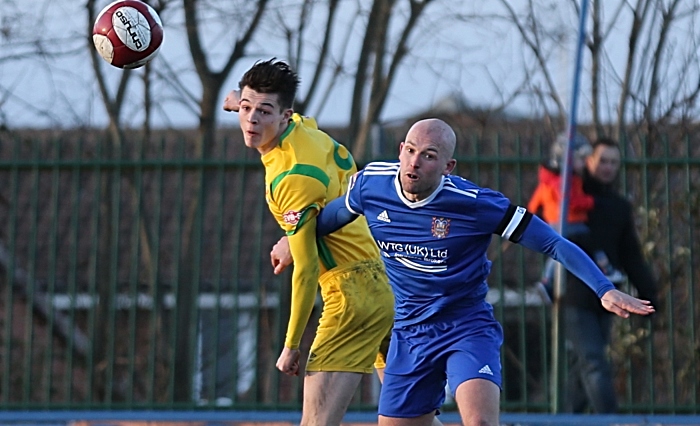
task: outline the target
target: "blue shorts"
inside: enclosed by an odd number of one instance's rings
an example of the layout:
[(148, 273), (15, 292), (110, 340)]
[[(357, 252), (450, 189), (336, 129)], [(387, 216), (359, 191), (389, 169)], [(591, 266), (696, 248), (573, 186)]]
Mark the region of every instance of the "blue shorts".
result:
[(409, 418), (420, 416), (438, 410), (445, 400), (445, 384), (448, 384), (453, 394), (460, 384), (470, 379), (479, 378), (489, 380), (501, 387), (501, 375), (500, 350), (503, 340), (502, 326), (495, 319), (491, 305), (483, 301), (458, 314), (451, 314), (449, 318), (442, 318), (393, 330), (388, 354), (384, 380), (379, 399), (379, 414), (386, 417)]

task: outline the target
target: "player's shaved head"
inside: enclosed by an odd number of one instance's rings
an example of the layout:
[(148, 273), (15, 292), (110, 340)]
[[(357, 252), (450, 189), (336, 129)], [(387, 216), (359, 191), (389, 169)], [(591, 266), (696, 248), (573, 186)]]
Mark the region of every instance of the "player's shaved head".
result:
[(407, 134), (406, 140), (411, 140), (414, 136), (418, 136), (429, 139), (439, 148), (440, 156), (445, 159), (451, 159), (454, 155), (456, 144), (456, 136), (452, 128), (445, 121), (435, 118), (431, 118), (418, 121), (412, 125)]
[(439, 187), (444, 176), (450, 174), (455, 167), (456, 161), (452, 157), (455, 151), (456, 135), (449, 125), (442, 120), (431, 118), (418, 121), (408, 131), (405, 141), (401, 143), (399, 156), (400, 166), (400, 182), (404, 196), (410, 201), (419, 201), (428, 197)]

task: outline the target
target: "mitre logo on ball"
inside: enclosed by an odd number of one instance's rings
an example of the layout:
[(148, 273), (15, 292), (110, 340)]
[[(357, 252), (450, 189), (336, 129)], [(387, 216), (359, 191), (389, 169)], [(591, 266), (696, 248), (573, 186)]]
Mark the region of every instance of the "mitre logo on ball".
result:
[(163, 26), (160, 18), (154, 9), (147, 4), (139, 0), (118, 0), (105, 7), (97, 17), (93, 29), (93, 42), (100, 56), (113, 66), (128, 69), (142, 66), (154, 58), (158, 52), (163, 40)]

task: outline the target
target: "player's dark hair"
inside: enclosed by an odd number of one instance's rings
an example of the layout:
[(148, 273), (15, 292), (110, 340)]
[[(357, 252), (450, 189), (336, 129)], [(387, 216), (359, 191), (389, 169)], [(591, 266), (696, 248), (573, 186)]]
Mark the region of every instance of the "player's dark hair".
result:
[(241, 90), (246, 87), (260, 93), (271, 94), (278, 94), (281, 109), (292, 108), (299, 82), (299, 78), (287, 63), (273, 58), (267, 61), (258, 61), (244, 74), (239, 83), (239, 87)]

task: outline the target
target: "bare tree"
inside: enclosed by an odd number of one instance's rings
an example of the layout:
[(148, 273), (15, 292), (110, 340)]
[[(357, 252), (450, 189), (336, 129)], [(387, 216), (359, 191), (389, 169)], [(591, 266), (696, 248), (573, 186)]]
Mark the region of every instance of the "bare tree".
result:
[[(91, 331), (93, 346), (93, 356), (90, 361), (95, 382), (94, 390), (98, 400), (121, 400), (123, 395), (113, 395), (113, 390), (110, 386), (112, 370), (110, 359), (113, 359), (114, 340), (110, 338), (110, 322), (113, 315), (111, 308), (114, 304), (114, 293), (111, 288), (110, 277), (114, 274), (116, 266), (109, 261), (109, 254), (113, 249), (113, 206), (115, 202), (113, 189), (120, 176), (114, 173), (105, 173), (100, 183), (103, 196), (100, 201), (103, 218), (100, 223), (101, 228), (100, 251), (103, 254), (96, 259), (97, 265), (95, 269), (101, 276), (96, 279), (96, 290), (101, 308), (94, 312), (94, 327)], [(131, 70), (125, 70), (119, 78), (114, 94), (110, 93), (108, 80), (102, 67), (106, 66), (95, 49), (90, 48), (91, 62), (109, 121), (109, 138), (103, 142), (105, 158), (113, 158), (120, 153), (124, 138), (123, 131), (120, 124), (120, 117), (128, 84), (132, 75)], [(93, 26), (97, 13), (95, 0), (87, 0), (85, 7), (87, 11), (87, 40), (91, 39)]]
[[(201, 34), (203, 22), (200, 17), (202, 8), (207, 7), (207, 3), (200, 0), (183, 0), (187, 38), (195, 69), (202, 87), (202, 94), (199, 103), (199, 121), (195, 155), (199, 158), (210, 158), (215, 146), (216, 112), (220, 107), (222, 87), (237, 61), (244, 57), (246, 50), (265, 12), (269, 0), (258, 0), (251, 5), (250, 16), (242, 15), (237, 24), (243, 24), (243, 30), (220, 69), (213, 69), (207, 52), (202, 43)], [(199, 193), (190, 201), (182, 233), (183, 239), (183, 249), (181, 255), (181, 274), (176, 293), (178, 305), (176, 327), (179, 331), (175, 344), (175, 377), (179, 384), (175, 389), (175, 400), (186, 401), (191, 398), (192, 382), (194, 373), (192, 356), (196, 337), (186, 330), (196, 330), (191, 325), (196, 319), (196, 307), (198, 278), (195, 273), (197, 246), (200, 242), (198, 236), (197, 218), (201, 211), (202, 200), (207, 194), (209, 180), (201, 170), (195, 178), (195, 187), (200, 189)], [(240, 5), (243, 10), (247, 10), (244, 5)]]
[[(116, 265), (109, 261), (113, 246), (113, 207), (116, 202), (114, 188), (120, 186), (123, 177), (132, 198), (132, 202), (136, 202), (139, 192), (134, 186), (132, 177), (114, 172), (105, 174), (101, 182), (103, 197), (100, 201), (102, 206), (103, 216), (101, 234), (105, 237), (100, 239), (102, 256), (97, 261), (101, 264), (95, 269), (104, 275), (97, 282), (97, 293), (103, 309), (96, 310), (93, 342), (102, 342), (94, 346), (93, 361), (95, 366), (96, 396), (100, 399), (123, 399), (118, 388), (109, 388), (112, 371), (109, 360), (113, 355), (113, 349), (108, 342), (114, 342), (111, 338), (110, 323), (112, 315), (110, 308), (114, 302), (114, 290), (111, 286), (110, 277)], [(123, 154), (125, 136), (121, 118), (127, 96), (129, 82), (134, 80), (135, 72), (126, 68), (118, 77), (113, 88), (110, 87), (111, 81), (107, 72), (109, 66), (99, 56), (96, 50), (91, 45), (92, 28), (98, 11), (96, 0), (87, 0), (85, 5), (87, 21), (88, 49), (94, 74), (108, 118), (108, 138), (102, 143), (104, 156), (108, 159), (115, 160), (120, 159)], [(145, 114), (142, 143), (149, 141), (150, 129), (150, 112), (152, 107), (151, 88), (151, 71), (149, 63), (143, 69), (143, 103)], [(151, 250), (153, 244), (149, 223), (144, 217), (138, 217), (142, 262), (146, 270), (152, 271)], [(150, 3), (157, 13), (161, 13), (173, 0), (162, 0)], [(156, 286), (156, 277), (151, 276), (149, 282)]]
[(268, 4), (268, 0), (257, 0), (250, 12), (250, 16), (235, 23), (243, 25), (242, 35), (236, 41), (228, 57), (221, 68), (217, 70), (212, 67), (206, 51), (202, 43), (201, 35), (203, 22), (199, 18), (201, 8), (207, 7), (207, 3), (201, 0), (183, 0), (187, 38), (195, 69), (202, 86), (202, 95), (199, 103), (200, 109), (200, 122), (198, 128), (200, 137), (198, 150), (199, 154), (205, 154), (213, 145), (216, 126), (216, 112), (220, 107), (222, 86), (236, 63), (245, 55), (248, 46)]
[[(544, 80), (544, 93), (540, 87), (532, 92), (545, 95), (542, 101), (551, 100), (556, 108), (553, 121), (563, 127), (566, 116), (566, 107), (552, 75), (552, 66), (549, 60), (553, 50), (558, 48), (566, 40), (565, 33), (559, 30), (553, 32), (544, 30), (544, 23), (541, 17), (543, 12), (538, 4), (532, 0), (528, 1), (522, 16), (514, 8), (510, 1), (500, 0), (505, 9), (506, 16), (519, 33), (527, 50), (532, 56), (538, 68), (534, 75), (539, 75)], [(536, 80), (529, 84), (534, 88), (538, 86)], [(544, 107), (544, 111), (548, 111), (548, 108)]]
[[(582, 87), (589, 90), (587, 100), (592, 122), (598, 135), (613, 131), (621, 136), (630, 123), (648, 134), (653, 133), (655, 128), (671, 119), (684, 117), (696, 110), (699, 82), (696, 48), (699, 38), (697, 22), (699, 6), (696, 2), (688, 0), (663, 1), (659, 0), (607, 1), (593, 0), (587, 27), (588, 36), (586, 43), (591, 60), (583, 68)], [(552, 72), (555, 66), (552, 59), (553, 49), (572, 49), (571, 41), (565, 35), (577, 32), (580, 12), (577, 0), (556, 4), (532, 0), (520, 4), (507, 0), (499, 0), (504, 12), (494, 18), (507, 23), (519, 34), (530, 62), (537, 65), (527, 71), (531, 91), (521, 91), (519, 96), (531, 96), (534, 102), (554, 101), (560, 125), (563, 129), (566, 108), (561, 95), (562, 89), (555, 85)], [(544, 87), (539, 87), (538, 81), (544, 82)], [(627, 48), (620, 52), (622, 46)]]
[[(194, 155), (196, 159), (212, 158), (215, 150), (216, 113), (220, 106), (222, 87), (234, 66), (245, 54), (246, 49), (259, 25), (268, 4), (268, 0), (259, 0), (252, 4), (245, 2), (240, 3), (235, 17), (227, 16), (230, 22), (220, 21), (217, 25), (227, 31), (233, 21), (242, 31), (219, 69), (211, 65), (215, 61), (202, 39), (203, 27), (209, 24), (206, 20), (212, 15), (203, 16), (202, 10), (215, 11), (217, 4), (199, 0), (163, 0), (153, 5), (157, 11), (163, 11), (167, 6), (171, 8), (181, 5), (185, 21), (184, 27), (195, 72), (201, 84), (201, 94), (197, 95), (187, 89), (191, 84), (184, 82), (185, 76), (178, 74), (166, 62), (155, 78), (167, 76), (169, 84), (185, 95), (183, 102), (193, 102), (198, 106), (193, 110), (199, 117)], [(191, 198), (185, 212), (181, 237), (183, 241), (180, 253), (180, 270), (176, 287), (177, 313), (174, 326), (178, 331), (173, 347), (174, 361), (174, 376), (179, 385), (174, 388), (176, 401), (189, 401), (192, 395), (192, 380), (194, 373), (192, 356), (196, 337), (191, 332), (197, 328), (190, 325), (198, 318), (195, 314), (198, 290), (196, 269), (199, 239), (198, 219), (201, 214), (202, 200), (206, 198), (210, 181), (201, 169), (193, 177), (192, 186), (198, 189), (196, 195)], [(110, 141), (110, 152), (118, 152), (123, 143), (123, 133), (120, 116), (127, 90), (127, 86), (133, 75), (133, 71), (125, 70), (121, 75), (114, 94), (110, 93), (108, 80), (103, 72), (104, 63), (97, 55), (95, 49), (91, 49), (93, 67), (109, 119)], [(144, 134), (149, 135), (151, 100), (151, 69), (147, 65), (144, 70), (144, 99), (145, 109)], [(149, 231), (146, 223), (141, 222), (144, 257), (150, 253)], [(107, 315), (98, 318), (95, 333), (98, 341), (103, 341)], [(95, 18), (95, 0), (87, 0), (88, 20), (90, 28)], [(106, 286), (100, 289), (100, 298), (108, 307), (113, 293)], [(118, 177), (105, 180), (107, 186), (104, 192), (107, 196), (104, 202), (106, 206), (110, 205), (111, 186)], [(100, 382), (101, 397), (108, 397), (108, 378)], [(106, 359), (108, 346), (98, 348), (96, 359), (101, 360)], [(105, 254), (109, 252), (109, 237), (102, 240)], [(103, 222), (106, 227), (111, 221), (108, 215)], [(111, 235), (106, 228), (105, 235)], [(103, 209), (109, 214), (109, 208)], [(100, 270), (109, 271), (108, 267)]]
[[(588, 43), (592, 56), (591, 82), (592, 86), (591, 98), (594, 122), (599, 134), (603, 132), (603, 120), (598, 108), (606, 102), (598, 84), (606, 81), (609, 87), (614, 87), (619, 94), (616, 105), (610, 109), (617, 113), (613, 120), (615, 134), (622, 138), (629, 127), (641, 129), (650, 136), (654, 135), (659, 125), (664, 125), (671, 117), (682, 118), (696, 108), (700, 78), (697, 71), (698, 62), (695, 47), (699, 36), (694, 23), (699, 8), (696, 2), (678, 0), (667, 2), (655, 0), (639, 0), (635, 2), (621, 1), (616, 4), (596, 1), (593, 10), (593, 34)], [(627, 51), (625, 53), (621, 76), (615, 72), (614, 56), (611, 51), (621, 38), (626, 40)], [(603, 13), (608, 6), (612, 12), (606, 19)], [(614, 29), (621, 27), (627, 29), (614, 35)], [(679, 33), (685, 41), (679, 43), (678, 38)]]
[[(283, 26), (288, 55), (293, 66), (298, 70), (311, 63), (312, 69), (310, 84), (304, 86), (305, 92), (299, 95), (295, 105), (295, 110), (304, 113), (314, 101), (323, 107), (328, 99), (328, 95), (341, 79), (352, 84), (347, 143), (357, 159), (366, 156), (366, 146), (370, 127), (379, 121), (390, 93), (391, 87), (404, 60), (411, 50), (411, 39), (415, 34), (430, 38), (426, 28), (420, 26), (419, 22), (427, 6), (435, 0), (374, 0), (367, 9), (360, 2), (354, 10), (346, 4), (343, 10), (344, 25), (337, 24), (341, 2), (334, 0), (319, 2), (305, 0), (300, 5), (297, 13), (287, 10), (277, 16)], [(324, 16), (322, 25), (308, 26), (307, 17), (316, 12)], [(358, 33), (362, 33), (362, 43), (355, 55), (349, 46)], [(323, 80), (325, 87), (320, 87)]]
[[(37, 6), (15, 0), (4, 0), (2, 4), (2, 14), (0, 14), (0, 65), (3, 65), (3, 78), (0, 84), (0, 128), (7, 130), (13, 125), (6, 122), (6, 117), (19, 108), (24, 115), (31, 117), (32, 121), (38, 116), (55, 123), (65, 122), (66, 110), (56, 111), (53, 104), (34, 103), (26, 100), (26, 94), (17, 86), (27, 76), (23, 69), (41, 67), (50, 77), (53, 70), (49, 63), (67, 57), (71, 57), (84, 50), (84, 44), (81, 31), (79, 37), (72, 31), (66, 31), (62, 34), (54, 34), (47, 31), (36, 30), (45, 28), (51, 20), (51, 13), (40, 15), (33, 13)], [(60, 90), (55, 89), (56, 93), (53, 100), (61, 96)]]
[[(391, 39), (388, 29), (388, 25), (378, 25), (374, 28), (368, 23), (365, 41), (370, 38), (368, 49), (362, 50), (359, 62), (364, 64), (371, 59), (373, 64), (371, 72), (371, 82), (367, 105), (361, 122), (354, 121), (354, 114), (351, 118), (349, 132), (356, 155), (361, 158), (366, 157), (368, 137), (372, 125), (377, 124), (386, 102), (388, 94), (399, 67), (409, 51), (409, 41), (412, 34), (418, 30), (417, 22), (424, 12), (426, 7), (433, 0), (410, 0), (408, 17), (403, 23), (400, 33), (394, 46), (390, 45)], [(375, 4), (380, 3), (379, 7), (373, 10), (376, 22), (389, 22), (394, 10), (394, 2), (376, 0)], [(358, 74), (355, 80), (355, 89), (352, 100), (352, 111), (359, 111), (358, 104), (362, 103), (362, 88), (365, 82), (362, 70), (358, 66)]]
[[(329, 66), (333, 69), (329, 83), (327, 87), (332, 87), (343, 68), (341, 64), (332, 65), (331, 48), (332, 37), (335, 31), (336, 20), (339, 9), (339, 0), (329, 0), (324, 4), (310, 0), (305, 0), (301, 3), (299, 17), (290, 23), (283, 15), (288, 15), (289, 10), (278, 10), (276, 14), (283, 28), (288, 48), (288, 55), (290, 63), (295, 70), (301, 70), (305, 52), (308, 48), (307, 43), (309, 35), (307, 27), (314, 8), (324, 8), (326, 12), (321, 34), (321, 44), (315, 53), (312, 77), (310, 83), (304, 86), (306, 94), (299, 94), (295, 102), (295, 110), (304, 115), (311, 101), (315, 99), (321, 88), (321, 81)], [(341, 49), (338, 56), (344, 56), (345, 49)]]
[[(357, 158), (366, 158), (369, 132), (372, 125), (377, 124), (385, 106), (390, 89), (399, 68), (410, 49), (410, 38), (418, 29), (418, 21), (432, 0), (408, 0), (408, 15), (403, 22), (397, 23), (395, 17), (402, 15), (396, 10), (397, 2), (393, 0), (374, 0), (367, 23), (362, 48), (359, 55), (354, 81), (349, 128), (349, 139), (352, 143), (353, 153)], [(400, 26), (395, 40), (389, 32), (390, 23)], [(369, 92), (366, 91), (369, 76)]]

